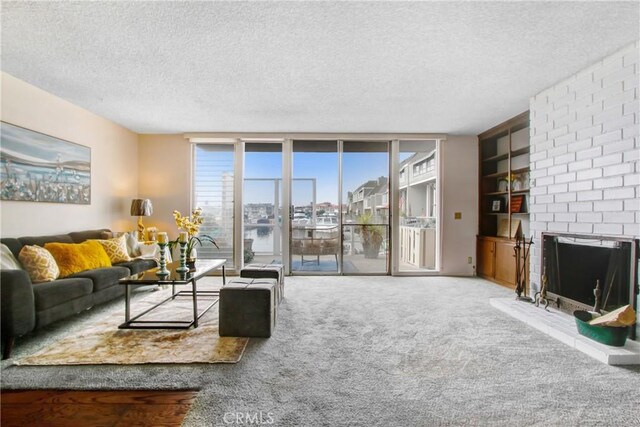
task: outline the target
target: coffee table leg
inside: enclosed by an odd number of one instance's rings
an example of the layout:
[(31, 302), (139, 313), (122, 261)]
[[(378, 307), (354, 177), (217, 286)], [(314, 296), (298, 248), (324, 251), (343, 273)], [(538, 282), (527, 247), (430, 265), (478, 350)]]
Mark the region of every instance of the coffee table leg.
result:
[(223, 286), (226, 285), (226, 282), (225, 267), (223, 263), (222, 268), (222, 280)]
[(131, 286), (127, 285), (125, 285), (126, 289), (125, 304), (125, 322), (129, 322), (130, 318), (130, 302)]
[(196, 280), (192, 280), (192, 284), (193, 304), (194, 324), (194, 328), (198, 328), (198, 314), (197, 301), (197, 297)]

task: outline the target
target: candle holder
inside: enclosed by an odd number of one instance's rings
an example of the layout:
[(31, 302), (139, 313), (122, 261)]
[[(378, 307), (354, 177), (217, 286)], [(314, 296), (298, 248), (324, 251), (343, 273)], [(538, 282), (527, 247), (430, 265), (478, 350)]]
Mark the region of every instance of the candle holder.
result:
[(167, 270), (166, 265), (166, 256), (165, 251), (168, 244), (166, 243), (157, 243), (160, 249), (159, 269), (156, 273), (156, 275), (161, 276), (167, 276), (171, 273)]
[(185, 242), (179, 242), (180, 250), (180, 266), (176, 268), (176, 271), (180, 273), (184, 273), (189, 271), (190, 269), (187, 267), (186, 262), (186, 249), (187, 243)]

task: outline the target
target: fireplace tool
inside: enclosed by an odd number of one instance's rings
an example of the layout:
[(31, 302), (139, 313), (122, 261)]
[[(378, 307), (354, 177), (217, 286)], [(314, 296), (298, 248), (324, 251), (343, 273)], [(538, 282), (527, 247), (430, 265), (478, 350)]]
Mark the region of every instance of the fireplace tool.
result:
[(596, 286), (593, 291), (593, 292), (595, 299), (595, 303), (593, 309), (593, 311), (597, 313), (601, 313), (601, 309), (600, 307), (601, 303), (600, 301), (601, 291), (600, 280), (596, 280)]
[(602, 313), (602, 309), (607, 307), (608, 302), (611, 291), (613, 287), (615, 278), (617, 273), (617, 267), (614, 271), (608, 286), (607, 293), (603, 304), (600, 299), (602, 292), (600, 284), (600, 280), (596, 280), (596, 286), (593, 291), (595, 299), (595, 303), (593, 309), (594, 312), (598, 313)]
[(537, 308), (541, 303), (544, 304), (544, 308), (546, 311), (550, 303), (550, 302), (547, 298), (547, 291), (548, 279), (546, 273), (546, 266), (542, 276), (541, 283), (541, 287), (540, 291), (535, 294), (535, 304)]
[(602, 308), (606, 310), (607, 305), (608, 307), (608, 302), (611, 291), (614, 285), (614, 281), (617, 273), (617, 266), (616, 269), (615, 269), (608, 288), (607, 294), (604, 301), (602, 305)]
[(533, 237), (530, 238), (529, 242), (526, 241), (524, 235), (521, 242), (520, 239), (516, 240), (516, 244), (514, 249), (516, 260), (516, 287), (515, 291), (517, 295), (516, 300), (533, 303), (533, 299), (525, 294), (527, 293), (526, 286), (526, 274), (527, 262), (529, 255), (531, 246), (533, 245)]

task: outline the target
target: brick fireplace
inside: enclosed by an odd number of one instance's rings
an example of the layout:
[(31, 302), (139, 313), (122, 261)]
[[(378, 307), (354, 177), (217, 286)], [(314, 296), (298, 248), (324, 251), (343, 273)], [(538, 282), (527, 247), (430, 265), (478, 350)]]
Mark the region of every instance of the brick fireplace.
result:
[[(562, 311), (571, 314), (576, 310), (594, 310), (597, 304), (599, 310), (609, 312), (626, 305), (631, 304), (637, 310), (635, 303), (638, 286), (638, 240), (618, 237), (542, 232), (542, 261), (543, 283), (546, 279), (547, 299)], [(631, 331), (630, 338), (636, 339), (635, 331)], [(596, 299), (596, 288), (599, 295)]]
[(534, 96), (530, 101), (530, 140), (531, 144), (530, 165), (530, 190), (531, 233), (535, 237), (530, 262), (532, 294), (538, 291), (541, 283), (542, 232), (610, 236), (640, 239), (640, 137), (639, 79), (640, 73), (639, 42), (635, 42)]

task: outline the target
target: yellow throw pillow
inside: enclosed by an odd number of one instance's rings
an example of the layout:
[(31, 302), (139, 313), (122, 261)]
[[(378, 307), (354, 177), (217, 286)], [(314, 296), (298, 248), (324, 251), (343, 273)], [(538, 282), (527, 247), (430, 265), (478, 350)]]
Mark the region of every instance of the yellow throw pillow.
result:
[(101, 244), (95, 241), (90, 240), (84, 242), (80, 244), (83, 256), (87, 262), (89, 269), (93, 269), (107, 267), (111, 267), (112, 265), (110, 258), (104, 248)]
[(33, 283), (39, 283), (52, 281), (58, 278), (60, 274), (60, 271), (55, 260), (50, 252), (39, 246), (32, 246), (28, 245), (23, 247), (19, 254), (19, 258), (24, 268), (28, 273)]
[(62, 278), (83, 271), (97, 268), (110, 267), (111, 264), (107, 255), (102, 246), (94, 242), (89, 241), (78, 244), (58, 243), (46, 243), (45, 248), (51, 253), (57, 264), (60, 270), (60, 277)]
[(107, 240), (94, 240), (102, 245), (110, 260), (112, 264), (130, 261), (131, 259), (128, 253), (126, 235), (122, 235), (122, 236), (115, 238)]

